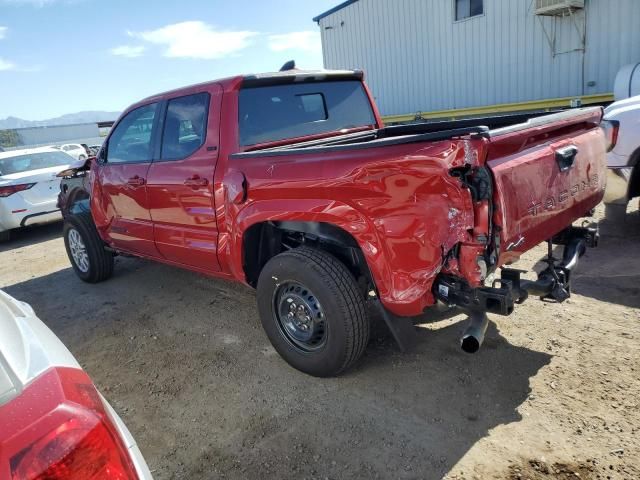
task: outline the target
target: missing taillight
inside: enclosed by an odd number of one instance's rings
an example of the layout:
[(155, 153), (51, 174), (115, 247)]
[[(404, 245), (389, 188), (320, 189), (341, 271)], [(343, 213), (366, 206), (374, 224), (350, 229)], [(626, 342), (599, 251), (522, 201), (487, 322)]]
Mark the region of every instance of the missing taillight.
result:
[(601, 127), (605, 133), (605, 137), (607, 145), (607, 152), (612, 151), (617, 143), (619, 130), (619, 121), (613, 120), (603, 120), (601, 123)]
[(28, 183), (26, 184), (10, 185), (4, 186), (0, 186), (0, 198), (7, 197), (14, 194), (18, 192), (27, 190), (33, 187), (37, 183)]

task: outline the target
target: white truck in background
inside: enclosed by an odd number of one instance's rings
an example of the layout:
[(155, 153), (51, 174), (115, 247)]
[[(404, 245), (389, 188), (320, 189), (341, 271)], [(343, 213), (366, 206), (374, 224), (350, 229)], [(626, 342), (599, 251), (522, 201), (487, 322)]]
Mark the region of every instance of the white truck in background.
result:
[(617, 101), (606, 108), (603, 120), (603, 126), (613, 130), (614, 142), (615, 146), (609, 151), (607, 161), (609, 169), (607, 187), (605, 198), (608, 218), (624, 216), (628, 203), (635, 198), (640, 197), (640, 63), (623, 67), (617, 76), (615, 86), (615, 97)]

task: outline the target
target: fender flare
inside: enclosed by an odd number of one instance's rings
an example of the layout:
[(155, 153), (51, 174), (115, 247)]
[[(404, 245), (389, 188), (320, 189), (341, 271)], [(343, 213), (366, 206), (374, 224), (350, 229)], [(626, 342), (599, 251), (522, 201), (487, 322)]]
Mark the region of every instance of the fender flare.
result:
[(227, 216), (227, 233), (221, 234), (220, 245), (227, 247), (220, 250), (221, 262), (227, 259), (229, 268), (235, 277), (245, 282), (243, 264), (243, 246), (244, 234), (250, 227), (263, 222), (303, 222), (326, 223), (341, 229), (353, 238), (361, 250), (367, 263), (380, 297), (383, 299), (388, 295), (392, 273), (388, 262), (383, 242), (371, 221), (356, 209), (348, 204), (328, 199), (302, 199), (295, 202), (296, 210), (291, 210), (291, 200), (266, 200), (254, 202), (239, 210), (232, 220)]

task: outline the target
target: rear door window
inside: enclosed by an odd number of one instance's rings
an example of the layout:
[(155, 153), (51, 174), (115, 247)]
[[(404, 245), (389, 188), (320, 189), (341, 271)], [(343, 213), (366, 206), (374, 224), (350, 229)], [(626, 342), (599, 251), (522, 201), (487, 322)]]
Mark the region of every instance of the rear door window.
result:
[(168, 102), (163, 134), (161, 160), (174, 160), (186, 158), (191, 155), (204, 144), (206, 137), (208, 107), (210, 98), (208, 93), (201, 93), (173, 99)]
[(337, 131), (344, 129), (375, 125), (375, 120), (371, 105), (360, 81), (335, 81), (253, 87), (240, 90), (239, 97), (239, 118), (240, 144), (244, 146)]

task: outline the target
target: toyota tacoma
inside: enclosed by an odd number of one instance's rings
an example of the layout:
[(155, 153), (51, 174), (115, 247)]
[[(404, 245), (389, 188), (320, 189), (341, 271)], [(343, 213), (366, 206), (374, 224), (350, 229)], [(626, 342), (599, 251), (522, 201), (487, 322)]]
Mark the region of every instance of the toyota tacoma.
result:
[[(406, 321), (440, 302), (467, 312), (471, 320), (461, 342), (464, 351), (478, 351), (487, 327), (487, 312), (508, 316), (529, 295), (560, 302), (570, 297), (570, 275), (586, 248), (597, 244), (598, 232), (594, 224), (572, 225), (589, 214), (604, 196), (607, 148), (600, 107), (567, 110), (560, 112), (405, 125), (385, 126), (360, 71), (304, 71), (292, 69), (275, 73), (239, 76), (187, 87), (147, 98), (128, 108), (116, 122), (96, 158), (63, 173), (59, 203), (65, 219), (64, 242), (75, 273), (86, 282), (101, 282), (112, 275), (115, 255), (132, 255), (243, 283), (256, 289), (259, 317), (274, 348), (291, 366), (314, 376), (336, 376), (355, 363), (367, 346), (370, 328), (367, 305), (377, 308), (402, 348), (412, 336)], [(544, 240), (550, 245), (546, 269), (534, 280), (521, 279), (519, 270), (502, 268)], [(563, 258), (554, 258), (552, 245), (564, 245)]]

